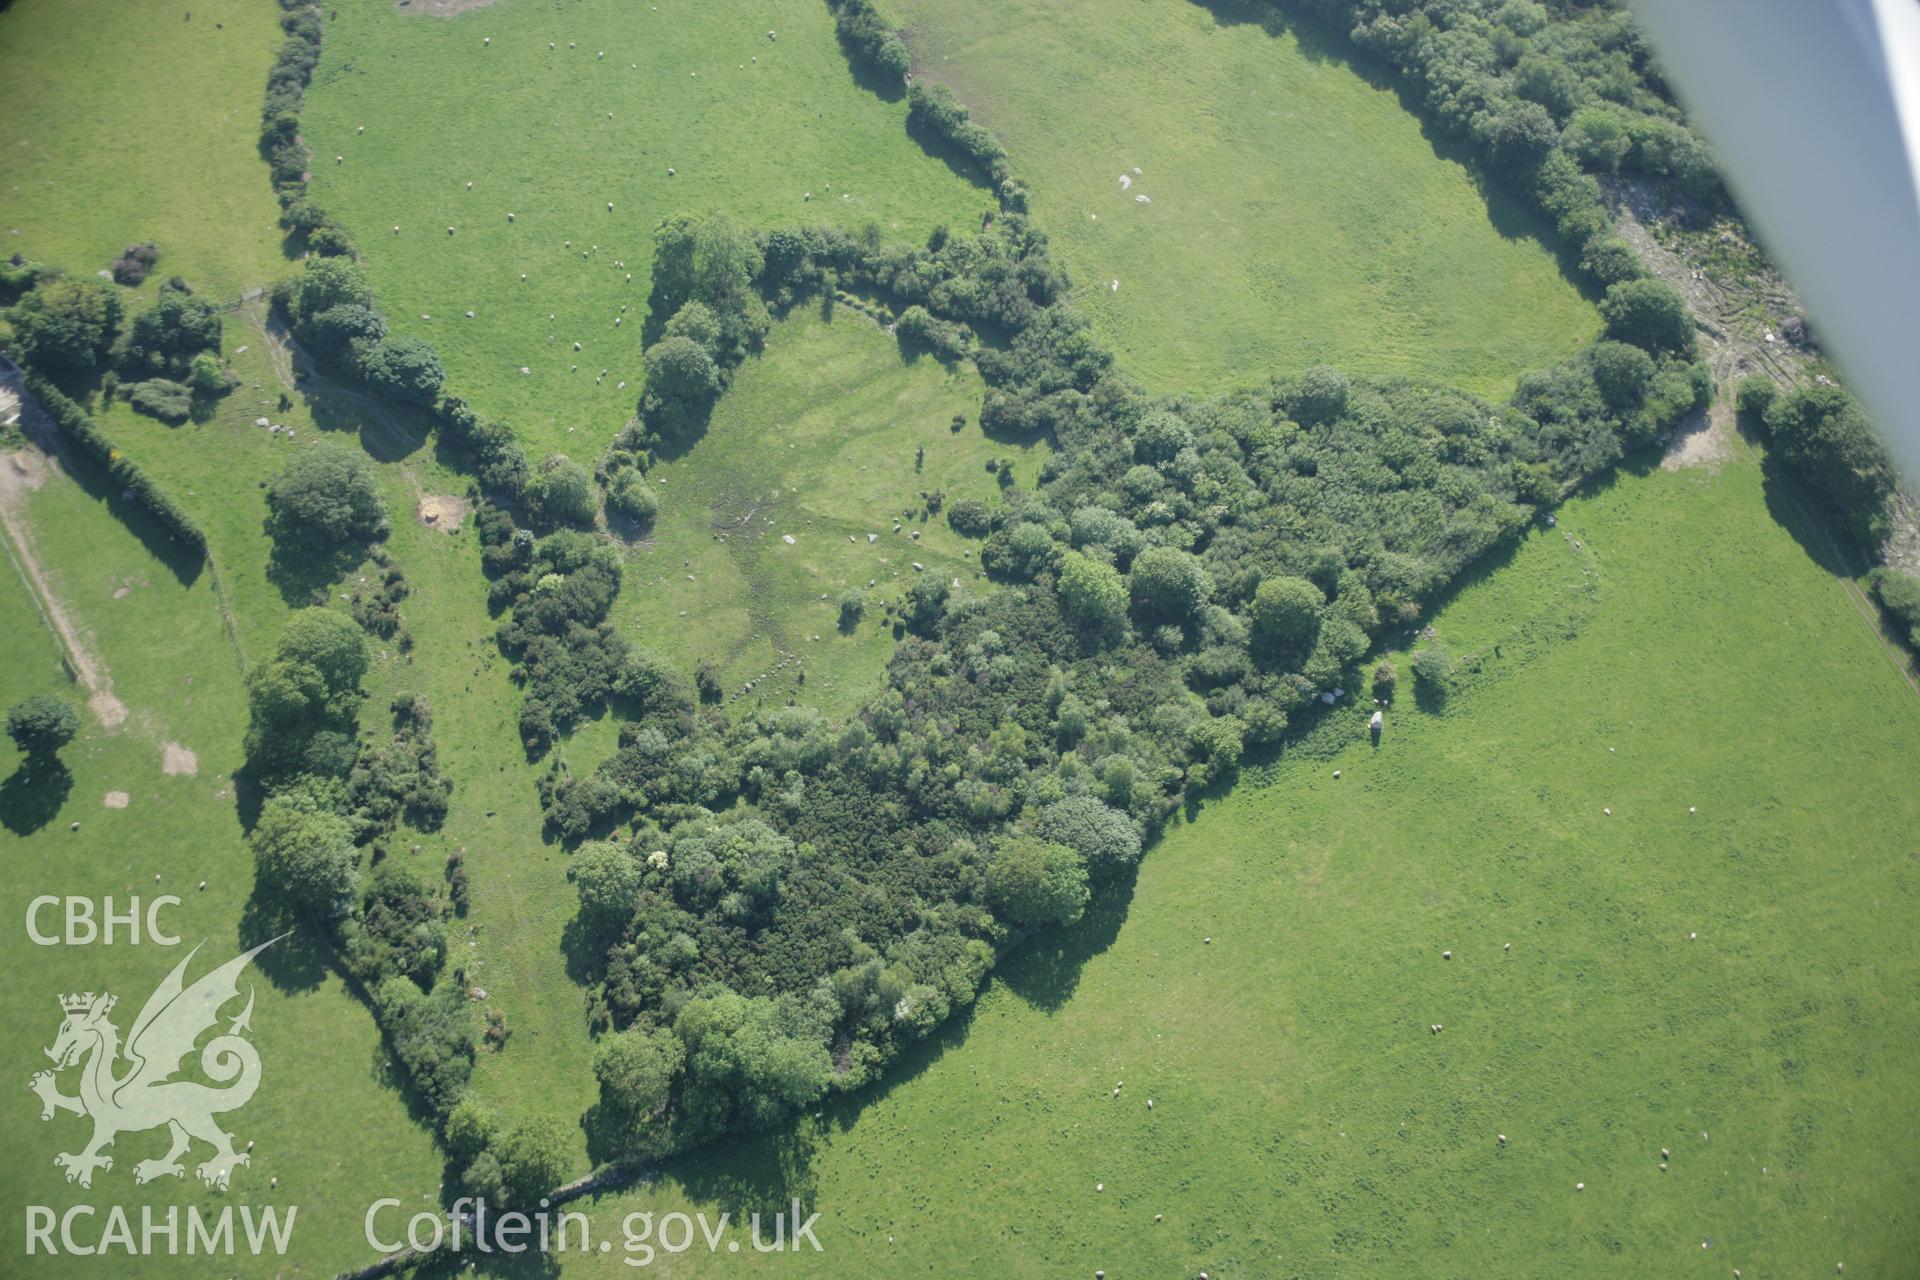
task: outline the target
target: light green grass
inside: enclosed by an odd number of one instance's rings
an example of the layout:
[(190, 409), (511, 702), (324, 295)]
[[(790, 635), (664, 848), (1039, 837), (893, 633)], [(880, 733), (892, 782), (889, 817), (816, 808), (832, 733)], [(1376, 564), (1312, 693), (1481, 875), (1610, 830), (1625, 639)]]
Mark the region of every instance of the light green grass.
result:
[(1596, 314), (1561, 273), (1536, 221), (1502, 197), (1487, 198), (1462, 163), (1437, 149), (1390, 87), (1364, 79), (1327, 36), (1310, 28), (1274, 37), (1245, 21), (1222, 21), (1191, 0), (892, 0), (907, 28), (918, 74), (949, 85), (1003, 141), (1032, 193), (1034, 215), (1079, 286), (1078, 298), (1127, 370), (1157, 391), (1205, 392), (1327, 362), (1357, 374), (1418, 376), (1504, 399), (1519, 373), (1570, 354), (1598, 330)]
[[(24, 1266), (23, 1205), (130, 1204), (195, 1205), (215, 1213), (223, 1203), (298, 1205), (299, 1217), (282, 1274), (329, 1275), (364, 1258), (358, 1222), (370, 1197), (390, 1193), (411, 1203), (435, 1197), (441, 1166), (430, 1132), (413, 1121), (389, 1078), (384, 1052), (367, 1012), (334, 976), (291, 973), (272, 953), (262, 958), (276, 977), (252, 976), (257, 1002), (252, 1022), (264, 1069), (259, 1094), (225, 1124), (256, 1149), (228, 1195), (206, 1192), (193, 1177), (134, 1188), (131, 1166), (166, 1149), (165, 1132), (126, 1133), (113, 1145), (114, 1169), (97, 1174), (91, 1191), (67, 1184), (51, 1160), (56, 1152), (78, 1150), (89, 1130), (86, 1122), (63, 1113), (45, 1124), (24, 1085), (60, 1025), (57, 996), (68, 991), (110, 990), (122, 1001), (116, 1017), (124, 1032), (147, 996), (191, 945), (206, 944), (193, 975), (241, 950), (240, 924), (254, 874), (233, 798), (246, 710), (238, 670), (206, 572), (186, 584), (144, 546), (101, 500), (55, 471), (22, 508), (50, 580), (130, 713), (112, 732), (84, 712), (81, 736), (62, 752), (74, 784), (54, 819), (30, 834), (0, 833), (9, 871), (0, 898), (9, 926), (0, 936), (0, 964), (8, 974), (0, 1009), (13, 1029), (3, 1066), (19, 1095), (0, 1112), (0, 1143), (10, 1155), (0, 1176), (0, 1198), (11, 1207), (0, 1223), (0, 1254)], [(35, 947), (24, 930), (27, 903), (40, 894), (126, 898), (165, 893), (184, 899), (165, 918), (184, 945)], [(15, 571), (0, 573), (1, 703), (46, 691), (82, 704)], [(138, 1264), (142, 1275), (205, 1275), (206, 1259), (158, 1257)], [(35, 1257), (33, 1274), (99, 1274), (100, 1260)], [(163, 745), (171, 740), (196, 752), (196, 776), (163, 772)], [(109, 790), (128, 793), (125, 809), (103, 807)], [(17, 767), (9, 743), (5, 770)]]
[[(943, 510), (928, 516), (922, 493), (998, 502), (999, 485), (986, 462), (1010, 459), (1017, 482), (1031, 489), (1044, 447), (989, 441), (975, 422), (984, 388), (970, 364), (949, 371), (929, 356), (905, 361), (895, 340), (859, 310), (841, 307), (830, 322), (810, 308), (777, 325), (763, 355), (744, 364), (703, 438), (683, 458), (650, 474), (662, 503), (660, 520), (631, 561), (617, 613), (689, 675), (703, 657), (720, 662), (727, 696), (778, 703), (790, 695), (842, 715), (879, 689), (895, 640), (883, 621), (884, 605), (924, 571), (988, 589), (978, 567), (978, 545), (953, 533)], [(841, 593), (873, 582), (864, 619), (849, 633), (838, 627)], [(957, 433), (950, 424), (957, 413), (969, 420)]]
[[(427, 835), (404, 827), (392, 843), (409, 872), (428, 884), (440, 885), (448, 852), (463, 849), (471, 881), (472, 911), (449, 923), (449, 968), (466, 968), (470, 985), (488, 991), (475, 1013), (500, 1009), (511, 1033), (505, 1050), (482, 1052), (475, 1080), (481, 1094), (511, 1114), (549, 1113), (572, 1125), (591, 1100), (590, 1047), (579, 988), (568, 975), (560, 940), (576, 906), (561, 850), (543, 841), (535, 782), (541, 767), (526, 761), (517, 733), (519, 696), (496, 644), (471, 519), (451, 533), (419, 522), (416, 509), (421, 495), (463, 495), (468, 479), (441, 466), (432, 449), (412, 442), (406, 421), (369, 423), (363, 404), (320, 386), (279, 409), (280, 384), (263, 336), (240, 314), (228, 317), (227, 352), (243, 381), (208, 421), (168, 427), (118, 404), (101, 416), (102, 425), (202, 519), (250, 662), (269, 653), (290, 604), (268, 577), (263, 482), (278, 473), (295, 451), (320, 445), (365, 449), (383, 461), (376, 474), (391, 526), (388, 552), (405, 573), (411, 592), (400, 608), (416, 644), (410, 653), (376, 639), (362, 724), (379, 735), (388, 732), (387, 704), (402, 689), (427, 695), (443, 773), (456, 784), (445, 828)], [(365, 565), (332, 587), (333, 605), (372, 569)], [(225, 731), (236, 750), (246, 723), (242, 705)], [(292, 428), (292, 438), (255, 427), (260, 415)]]
[[(594, 1217), (604, 1235), (634, 1208), (768, 1209), (793, 1194), (821, 1213), (822, 1254), (764, 1261), (763, 1271), (794, 1275), (1299, 1275), (1702, 1275), (1901, 1274), (1911, 1256), (1920, 1165), (1903, 1123), (1920, 1098), (1909, 1060), (1920, 1026), (1913, 947), (1920, 706), (1834, 581), (1768, 516), (1757, 467), (1743, 458), (1715, 474), (1654, 472), (1584, 496), (1436, 619), (1445, 644), (1490, 659), (1480, 681), (1436, 718), (1402, 692), (1378, 752), (1358, 744), (1333, 759), (1295, 758), (1216, 803), (1149, 853), (1130, 900), (1014, 960), (989, 989), (965, 1033), (948, 1033), (884, 1087), (791, 1134), (676, 1166), (657, 1188), (615, 1196)], [(667, 1274), (733, 1274), (741, 1257), (686, 1255)], [(610, 1276), (619, 1254), (565, 1268)]]
[(0, 234), (0, 256), (17, 252), (82, 276), (107, 267), (129, 242), (151, 240), (162, 249), (156, 279), (179, 273), (214, 296), (228, 300), (287, 271), (279, 246), (278, 209), (256, 144), (266, 72), (281, 38), (275, 5), (258, 0), (203, 0), (167, 7), (77, 6), (57, 0), (18, 0), (0, 11)]
[(434, 343), (454, 387), (485, 413), (507, 416), (536, 454), (556, 449), (591, 463), (636, 408), (643, 374), (640, 329), (649, 289), (652, 231), (665, 216), (720, 209), (750, 226), (877, 222), (891, 234), (920, 239), (937, 223), (968, 224), (992, 200), (923, 152), (904, 133), (905, 103), (886, 103), (854, 82), (825, 7), (816, 0), (716, 0), (712, 3), (588, 0), (559, 7), (513, 0), (444, 20), (408, 14), (386, 0), (349, 0), (331, 10), (326, 47), (302, 124), (316, 156), (313, 197), (347, 227), (363, 251), (370, 279), (394, 328)]

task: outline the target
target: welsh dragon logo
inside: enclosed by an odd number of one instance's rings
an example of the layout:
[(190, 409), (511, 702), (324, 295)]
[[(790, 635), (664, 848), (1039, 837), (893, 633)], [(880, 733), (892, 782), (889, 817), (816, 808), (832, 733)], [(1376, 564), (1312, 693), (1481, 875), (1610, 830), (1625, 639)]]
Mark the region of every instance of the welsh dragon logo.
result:
[[(45, 1051), (55, 1067), (33, 1074), (28, 1086), (43, 1101), (42, 1120), (50, 1120), (58, 1110), (92, 1118), (93, 1136), (82, 1151), (54, 1156), (69, 1181), (89, 1188), (95, 1169), (112, 1170), (113, 1159), (101, 1153), (120, 1134), (167, 1126), (172, 1142), (164, 1157), (139, 1161), (134, 1168), (135, 1181), (142, 1184), (162, 1176), (185, 1176), (181, 1160), (196, 1139), (213, 1147), (213, 1156), (196, 1166), (197, 1176), (210, 1187), (225, 1189), (234, 1167), (250, 1163), (249, 1155), (233, 1148), (233, 1139), (214, 1118), (248, 1103), (262, 1078), (259, 1055), (247, 1038), (255, 999), (249, 986), (244, 1008), (198, 1052), (200, 1071), (223, 1088), (174, 1078), (202, 1035), (221, 1021), (220, 1010), (240, 996), (236, 980), (248, 963), (277, 938), (248, 951), (186, 987), (182, 977), (199, 946), (180, 962), (145, 1002), (122, 1047), (119, 1031), (109, 1018), (118, 1000), (113, 994), (88, 992), (63, 996), (60, 1001), (65, 1016), (54, 1044)], [(78, 1096), (59, 1093), (56, 1074), (76, 1065), (80, 1068)]]

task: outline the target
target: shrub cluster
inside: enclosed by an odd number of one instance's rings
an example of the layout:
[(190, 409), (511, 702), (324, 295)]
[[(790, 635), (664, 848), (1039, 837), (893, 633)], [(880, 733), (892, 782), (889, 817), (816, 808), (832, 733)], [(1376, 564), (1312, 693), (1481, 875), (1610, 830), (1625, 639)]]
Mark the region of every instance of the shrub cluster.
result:
[(143, 242), (127, 246), (111, 265), (110, 270), (115, 283), (132, 287), (143, 283), (149, 276), (160, 255), (158, 247), (150, 242)]
[(251, 835), (256, 865), (256, 893), (338, 947), (346, 969), (367, 995), (392, 1048), (414, 1086), (437, 1114), (444, 1116), (463, 1095), (475, 1050), (463, 981), (441, 982), (445, 956), (444, 919), (451, 908), (405, 871), (388, 861), (362, 884), (360, 845), (373, 843), (376, 863), (401, 819), (427, 831), (440, 825), (452, 787), (439, 773), (428, 705), (414, 694), (399, 694), (392, 703), (393, 737), (385, 744), (355, 741), (369, 658), (365, 638), (352, 619), (329, 609), (308, 607), (289, 616), (271, 657), (248, 674), (250, 724), (246, 742), (247, 769), (266, 794)]
[(1809, 487), (1818, 503), (1865, 547), (1877, 548), (1891, 532), (1889, 504), (1899, 487), (1899, 475), (1894, 462), (1857, 402), (1840, 387), (1829, 384), (1807, 385), (1782, 394), (1767, 375), (1755, 373), (1743, 380), (1736, 393), (1739, 409), (1766, 439), (1769, 462), (1783, 465)]
[(1027, 192), (1013, 175), (1010, 157), (997, 137), (989, 130), (971, 120), (969, 112), (944, 85), (932, 85), (916, 82), (908, 90), (910, 127), (958, 152), (978, 167), (1006, 211), (1025, 211), (1028, 200)]
[(273, 184), (282, 208), (281, 224), (288, 229), (306, 235), (309, 248), (324, 256), (350, 256), (353, 250), (347, 234), (310, 200), (308, 193), (309, 152), (300, 134), (300, 116), (306, 91), (320, 57), (325, 24), (321, 9), (307, 0), (281, 0), (281, 26), (286, 35), (269, 73), (261, 120), (260, 150), (269, 163)]
[(1920, 653), (1920, 578), (1891, 567), (1882, 566), (1875, 569), (1868, 578), (1873, 594), (1907, 644)]
[(905, 45), (871, 0), (828, 0), (828, 6), (834, 13), (838, 32), (854, 56), (893, 83), (903, 83), (910, 70), (910, 58)]

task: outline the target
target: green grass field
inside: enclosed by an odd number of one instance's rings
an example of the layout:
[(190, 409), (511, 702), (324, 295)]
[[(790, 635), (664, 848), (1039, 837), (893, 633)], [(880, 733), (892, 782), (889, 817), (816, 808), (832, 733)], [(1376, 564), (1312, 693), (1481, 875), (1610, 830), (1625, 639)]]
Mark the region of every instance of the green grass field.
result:
[[(1305, 751), (1215, 803), (1149, 853), (1133, 894), (1002, 970), (965, 1031), (941, 1036), (884, 1087), (778, 1138), (675, 1166), (658, 1186), (613, 1197), (594, 1214), (604, 1236), (631, 1210), (772, 1208), (793, 1195), (821, 1213), (822, 1253), (760, 1261), (769, 1275), (1217, 1275), (1726, 1275), (1903, 1274), (1909, 1261), (1920, 1165), (1901, 1128), (1920, 1096), (1907, 1059), (1920, 1025), (1913, 947), (1920, 706), (1834, 580), (1768, 515), (1757, 466), (1744, 458), (1721, 469), (1631, 476), (1580, 499), (1436, 618), (1443, 643), (1487, 661), (1442, 716), (1417, 710), (1404, 687), (1377, 753), (1362, 741), (1330, 759)], [(669, 1274), (729, 1274), (748, 1263), (694, 1252), (660, 1267)], [(615, 1275), (619, 1253), (565, 1269)]]
[(1501, 196), (1490, 201), (1451, 152), (1440, 153), (1390, 88), (1357, 75), (1346, 51), (1312, 28), (1277, 36), (1188, 0), (1014, 0), (989, 6), (964, 0), (891, 0), (914, 52), (917, 73), (950, 86), (1004, 142), (1033, 194), (1033, 212), (1078, 284), (1078, 298), (1127, 369), (1155, 391), (1207, 392), (1326, 362), (1358, 374), (1405, 375), (1446, 382), (1499, 400), (1510, 394), (1517, 373), (1568, 355), (1595, 334), (1595, 313), (1562, 274), (1536, 220)]
[[(985, 463), (1010, 458), (1019, 483), (1031, 489), (1044, 445), (1005, 444), (985, 438), (975, 422), (984, 388), (970, 364), (948, 371), (930, 356), (904, 362), (896, 342), (860, 311), (841, 307), (830, 322), (808, 309), (777, 326), (762, 357), (750, 360), (719, 404), (708, 432), (688, 454), (649, 476), (662, 498), (661, 518), (630, 564), (618, 611), (644, 640), (689, 673), (703, 657), (720, 661), (729, 697), (754, 680), (753, 699), (783, 701), (789, 694), (842, 715), (878, 689), (894, 642), (881, 613), (921, 571), (958, 577), (984, 591), (975, 545), (951, 532), (943, 512), (928, 516), (921, 493), (995, 501), (999, 485)], [(838, 627), (841, 593), (873, 583), (865, 616), (850, 633)], [(969, 425), (952, 431), (955, 414), (966, 415)]]
[[(83, 1145), (88, 1125), (69, 1114), (44, 1123), (24, 1085), (60, 1026), (59, 994), (108, 989), (120, 998), (122, 1030), (186, 948), (205, 942), (191, 977), (241, 951), (241, 923), (254, 872), (236, 810), (232, 773), (239, 765), (245, 706), (235, 653), (224, 628), (209, 573), (185, 583), (96, 496), (56, 470), (23, 500), (21, 511), (52, 586), (128, 711), (111, 732), (96, 721), (59, 665), (59, 652), (12, 567), (0, 576), (0, 703), (51, 692), (82, 708), (83, 732), (62, 754), (73, 779), (56, 812), (23, 822), (15, 782), (6, 782), (8, 829), (0, 838), (9, 868), (0, 902), (10, 924), (0, 935), (8, 981), (0, 1006), (15, 1031), (3, 1063), (14, 1099), (0, 1111), (0, 1141), (11, 1156), (0, 1174), (0, 1197), (16, 1208), (0, 1221), (0, 1256), (21, 1261), (25, 1246), (21, 1205), (193, 1204), (215, 1213), (223, 1203), (298, 1205), (300, 1214), (282, 1275), (328, 1275), (365, 1257), (358, 1222), (373, 1186), (410, 1201), (436, 1195), (441, 1163), (430, 1131), (416, 1123), (388, 1079), (384, 1050), (364, 1006), (301, 953), (263, 956), (253, 1025), (264, 1067), (260, 1093), (227, 1123), (241, 1140), (255, 1140), (254, 1162), (226, 1196), (204, 1191), (192, 1176), (133, 1189), (133, 1163), (164, 1153), (165, 1132), (126, 1134), (114, 1145), (115, 1166), (86, 1190), (67, 1184), (52, 1157)], [(164, 917), (183, 945), (35, 947), (24, 930), (27, 903), (41, 894), (126, 898), (168, 893), (183, 901)], [(205, 1259), (159, 1258), (141, 1263), (142, 1275), (204, 1275)], [(36, 1257), (33, 1274), (98, 1274), (99, 1260)], [(196, 773), (166, 772), (167, 743), (194, 753)], [(124, 808), (107, 805), (113, 792), (125, 793)], [(8, 743), (7, 775), (19, 767)]]
[(536, 454), (559, 450), (591, 463), (637, 407), (653, 229), (668, 215), (721, 209), (751, 226), (876, 222), (891, 234), (920, 239), (937, 223), (971, 224), (991, 198), (918, 149), (906, 134), (904, 102), (886, 103), (854, 82), (825, 7), (814, 0), (635, 3), (601, 0), (558, 6), (508, 2), (444, 20), (405, 13), (386, 0), (351, 0), (332, 11), (324, 54), (302, 124), (316, 156), (313, 195), (360, 243), (371, 281), (395, 328), (435, 344), (452, 385), (484, 412), (506, 416)]
[(0, 257), (18, 252), (81, 276), (107, 267), (129, 242), (151, 240), (162, 248), (156, 279), (179, 273), (215, 297), (230, 299), (285, 272), (275, 199), (256, 148), (266, 71), (281, 38), (274, 5), (256, 0), (207, 0), (162, 10), (75, 6), (55, 0), (21, 0), (0, 10), (0, 151)]

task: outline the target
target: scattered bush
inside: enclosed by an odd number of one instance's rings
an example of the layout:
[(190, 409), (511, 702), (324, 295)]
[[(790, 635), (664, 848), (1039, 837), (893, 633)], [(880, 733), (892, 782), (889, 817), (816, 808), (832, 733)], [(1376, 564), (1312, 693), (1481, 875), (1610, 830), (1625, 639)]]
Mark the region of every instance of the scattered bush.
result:
[(149, 276), (160, 255), (157, 246), (151, 243), (138, 243), (127, 246), (111, 265), (111, 273), (115, 283), (126, 286), (138, 286)]
[(54, 755), (75, 737), (79, 728), (79, 719), (72, 706), (50, 695), (40, 694), (27, 697), (9, 709), (6, 720), (7, 732), (21, 752), (30, 757)]
[(1870, 574), (1869, 581), (1876, 599), (1895, 623), (1895, 627), (1909, 646), (1920, 652), (1920, 578), (1888, 567), (1878, 567)]
[(161, 377), (132, 385), (128, 390), (128, 402), (138, 411), (168, 423), (176, 425), (187, 420), (191, 414), (193, 402), (192, 388)]

